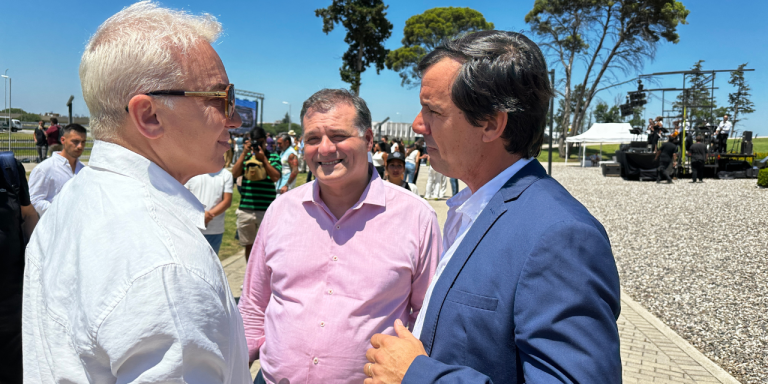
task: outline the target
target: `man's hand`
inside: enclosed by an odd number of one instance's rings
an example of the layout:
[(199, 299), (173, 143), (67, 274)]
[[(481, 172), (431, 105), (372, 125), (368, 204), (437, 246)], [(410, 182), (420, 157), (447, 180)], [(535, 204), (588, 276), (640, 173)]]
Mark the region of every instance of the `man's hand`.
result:
[(364, 384), (382, 384), (400, 383), (411, 364), (417, 356), (422, 355), (427, 356), (426, 352), (420, 340), (416, 339), (399, 319), (395, 321), (394, 328), (398, 337), (379, 334), (372, 335), (371, 342), (372, 348), (368, 349), (366, 357), (370, 363), (364, 365), (364, 372), (369, 378), (364, 381)]
[(259, 151), (255, 152), (254, 151), (254, 155), (255, 159), (263, 163), (267, 163), (268, 161), (268, 160), (263, 152)]
[(206, 210), (205, 213), (205, 225), (207, 226), (209, 223), (214, 217), (214, 216), (211, 212)]
[(281, 194), (283, 194), (287, 192), (288, 191), (288, 187), (287, 185), (282, 187), (281, 188), (279, 192)]
[(241, 152), (241, 156), (244, 156), (245, 154), (250, 152), (252, 145), (251, 141), (249, 140), (245, 140), (244, 143), (243, 147), (243, 151)]

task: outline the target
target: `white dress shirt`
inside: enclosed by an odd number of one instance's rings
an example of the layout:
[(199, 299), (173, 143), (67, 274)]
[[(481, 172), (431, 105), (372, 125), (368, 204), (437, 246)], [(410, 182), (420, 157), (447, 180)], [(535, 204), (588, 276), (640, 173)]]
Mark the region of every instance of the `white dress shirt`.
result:
[(473, 194), (469, 188), (465, 188), (446, 202), (449, 208), (443, 232), (443, 254), (436, 270), (435, 275), (427, 291), (422, 308), (417, 318), (412, 332), (415, 337), (419, 339), (433, 290), (443, 271), (474, 222), (493, 197), (510, 178), (526, 165), (531, 162), (533, 158), (519, 160), (510, 166), (480, 188)]
[(42, 216), (52, 203), (55, 196), (58, 195), (66, 183), (82, 170), (84, 165), (77, 159), (74, 173), (69, 162), (58, 150), (50, 157), (39, 164), (32, 170), (29, 180), (29, 185), (30, 199), (38, 214)]
[(93, 148), (89, 166), (69, 183), (39, 222), (27, 247), (22, 319), (24, 383), (251, 383), (242, 321), (219, 260), (198, 229), (204, 227), (203, 206), (184, 186), (151, 161), (118, 145), (97, 140)]
[(732, 123), (729, 121), (721, 121), (718, 127), (719, 134), (720, 133), (724, 133), (722, 134), (729, 133), (732, 127)]
[[(214, 173), (195, 176), (184, 185), (204, 205), (206, 211), (210, 210), (220, 203), (223, 199), (225, 193), (233, 194), (233, 178), (231, 173), (227, 169), (223, 169), (218, 172)], [(223, 234), (225, 230), (225, 212), (213, 218), (201, 232), (206, 235)]]

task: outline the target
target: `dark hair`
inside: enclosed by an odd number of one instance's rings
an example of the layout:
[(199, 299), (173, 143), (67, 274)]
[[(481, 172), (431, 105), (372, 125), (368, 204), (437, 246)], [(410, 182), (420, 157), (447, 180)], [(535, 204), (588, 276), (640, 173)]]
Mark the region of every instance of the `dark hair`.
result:
[(69, 124), (62, 129), (61, 135), (64, 136), (71, 132), (71, 131), (75, 131), (82, 134), (86, 134), (87, 136), (87, 131), (82, 125), (74, 123), (70, 124)]
[(418, 64), (417, 71), (422, 76), (430, 67), (445, 58), (450, 58), (460, 62), (462, 66), (452, 86), (451, 97), (453, 102), (463, 113), (469, 123), (476, 126), (489, 119), (497, 112), (505, 112), (508, 116), (508, 121), (502, 136), (507, 151), (527, 157), (537, 156), (541, 148), (549, 102), (553, 95), (548, 75), (546, 62), (538, 46), (525, 36), (519, 33), (493, 30), (476, 32), (444, 43), (428, 54)]
[(322, 89), (311, 96), (304, 102), (301, 110), (300, 117), (302, 129), (304, 129), (304, 125), (303, 118), (309, 109), (313, 109), (319, 112), (324, 113), (330, 111), (339, 104), (345, 103), (354, 107), (356, 112), (356, 115), (354, 123), (361, 135), (368, 129), (371, 128), (371, 114), (364, 100), (345, 89)]
[(255, 143), (259, 140), (263, 138), (264, 140), (267, 137), (264, 129), (260, 127), (254, 127), (249, 133), (250, 139), (252, 143)]
[(58, 119), (54, 117), (51, 117), (50, 120), (51, 123), (54, 124), (58, 124)]

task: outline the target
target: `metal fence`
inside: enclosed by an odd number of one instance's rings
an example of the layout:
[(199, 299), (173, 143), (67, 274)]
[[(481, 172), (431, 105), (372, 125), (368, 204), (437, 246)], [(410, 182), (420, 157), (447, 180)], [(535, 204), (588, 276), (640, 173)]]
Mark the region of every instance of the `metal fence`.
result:
[[(10, 145), (10, 149), (14, 154), (15, 158), (23, 163), (37, 162), (38, 157), (37, 147), (33, 138), (19, 138), (11, 137)], [(90, 156), (91, 150), (93, 146), (93, 139), (88, 138), (86, 142), (86, 147), (80, 159), (82, 161), (87, 161)], [(0, 134), (0, 151), (8, 151), (9, 147), (8, 142), (8, 138), (4, 135)]]

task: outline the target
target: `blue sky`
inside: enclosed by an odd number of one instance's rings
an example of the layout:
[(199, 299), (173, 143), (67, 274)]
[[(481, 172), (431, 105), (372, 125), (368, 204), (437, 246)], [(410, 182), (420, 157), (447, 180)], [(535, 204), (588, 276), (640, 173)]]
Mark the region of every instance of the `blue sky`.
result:
[[(227, 69), (231, 81), (239, 88), (266, 94), (264, 117), (266, 123), (281, 118), (288, 110), (283, 101), (291, 103), (293, 120), (297, 120), (302, 101), (318, 89), (348, 87), (340, 79), (341, 55), (348, 49), (343, 41), (345, 31), (339, 26), (329, 35), (322, 34), (322, 21), (313, 15), (315, 9), (327, 6), (331, 1), (241, 1), (225, 2), (164, 0), (162, 5), (198, 13), (210, 12), (223, 24), (225, 33), (215, 46)], [(3, 21), (0, 25), (0, 72), (7, 70), (13, 81), (13, 106), (32, 112), (66, 112), (65, 104), (70, 94), (75, 96), (74, 113), (88, 115), (87, 107), (83, 104), (77, 68), (85, 44), (99, 24), (131, 2), (103, 1), (41, 1), (8, 1), (3, 4)], [(768, 79), (768, 24), (764, 22), (768, 11), (768, 1), (745, 1), (683, 0), (690, 13), (687, 25), (679, 25), (680, 44), (661, 44), (654, 62), (646, 62), (641, 74), (689, 69), (696, 60), (705, 59), (704, 69), (732, 69), (745, 62), (757, 71), (747, 73), (757, 111), (736, 128), (752, 130), (761, 136), (768, 136), (766, 103), (768, 95), (764, 85)], [(499, 29), (521, 31), (527, 28), (523, 18), (533, 5), (533, 1), (399, 1), (388, 1), (388, 17), (394, 26), (392, 35), (385, 45), (389, 49), (399, 48), (405, 22), (409, 17), (434, 7), (447, 6), (471, 7), (479, 11)], [(361, 95), (367, 101), (375, 121), (388, 116), (394, 121), (411, 121), (419, 111), (418, 90), (402, 88), (397, 73), (385, 69), (378, 76), (373, 68), (363, 73)], [(728, 73), (717, 76), (715, 97), (721, 105), (727, 102), (727, 94), (733, 90), (727, 83)], [(612, 105), (617, 96), (634, 89), (635, 83), (601, 92), (597, 97)], [(661, 78), (654, 87), (681, 87), (681, 75)], [(651, 99), (646, 117), (656, 116), (661, 109), (661, 101)], [(675, 96), (667, 93), (667, 102)]]

